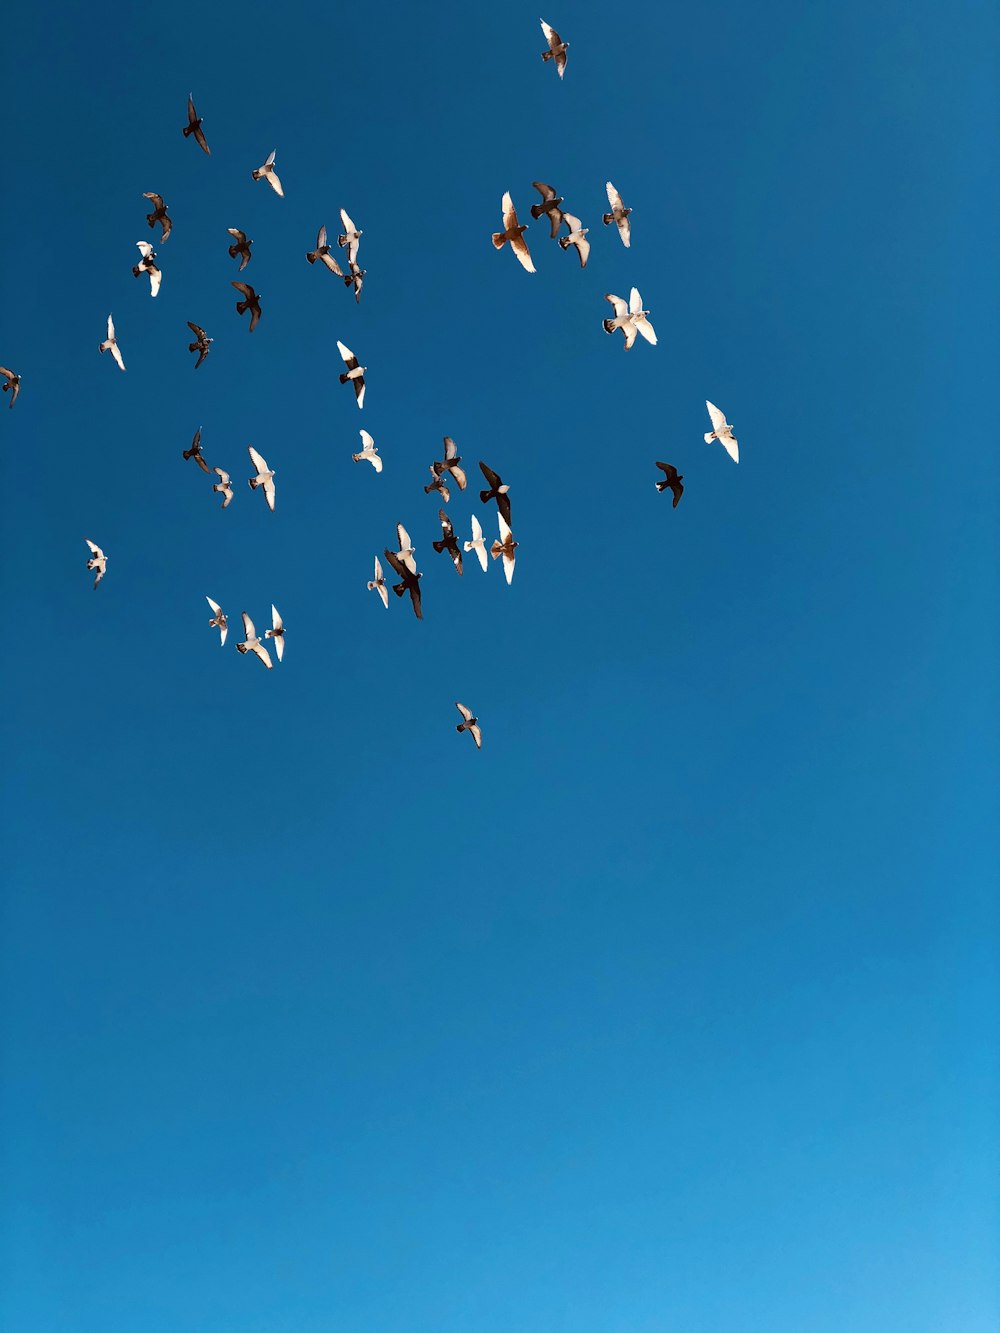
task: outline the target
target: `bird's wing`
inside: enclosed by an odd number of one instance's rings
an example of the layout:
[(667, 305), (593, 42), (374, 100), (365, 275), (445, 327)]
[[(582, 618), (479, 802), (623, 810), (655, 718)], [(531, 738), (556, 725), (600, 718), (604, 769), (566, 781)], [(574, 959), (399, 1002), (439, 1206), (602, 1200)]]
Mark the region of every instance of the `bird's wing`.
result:
[(135, 243), (140, 250), (140, 253), (143, 259), (148, 258), (153, 252), (153, 246), (148, 242), (144, 241), (140, 241)]
[(161, 271), (155, 267), (148, 270), (148, 274), (150, 279), (151, 291), (151, 296), (155, 298), (159, 290), (162, 277)]
[(405, 528), (401, 523), (397, 523), (397, 535), (400, 551), (404, 550), (413, 549), (411, 543), (409, 535)]
[(646, 316), (634, 318), (634, 325), (643, 338), (651, 345), (656, 345), (657, 341), (655, 331)]
[(346, 233), (354, 233), (358, 230), (352, 220), (342, 207), (340, 210), (340, 217)]
[(206, 139), (203, 131), (199, 125), (194, 130), (194, 136), (196, 141), (206, 154), (211, 155), (211, 151)]
[(384, 548), (384, 554), (391, 567), (399, 576), (405, 580), (409, 572), (397, 554), (393, 552), (388, 548)]
[(244, 611), (242, 615), (245, 637), (248, 640), (256, 638), (256, 633), (254, 625), (248, 614)]
[(507, 583), (510, 585), (512, 581), (515, 565), (515, 556), (510, 554), (505, 547), (502, 552), (504, 570)]
[(666, 477), (671, 480), (677, 477), (677, 471), (674, 466), (664, 462), (656, 461), (655, 466), (665, 473)]
[(242, 293), (248, 300), (254, 298), (253, 289), (247, 284), (241, 281), (231, 280), (231, 284), (234, 288)]
[(582, 224), (580, 219), (566, 212), (562, 212), (562, 217), (569, 228), (571, 234), (581, 229)]
[(543, 201), (547, 202), (557, 197), (557, 193), (552, 186), (542, 182), (534, 181), (531, 185), (541, 194)]
[(634, 315), (640, 315), (643, 309), (641, 297), (637, 288), (632, 286), (630, 295), (629, 312)]
[(284, 648), (284, 635), (274, 636), (274, 647), (279, 663), (282, 661)]
[(269, 470), (266, 461), (253, 446), (248, 446), (248, 452), (252, 462), (257, 469), (259, 475)]
[(321, 261), (327, 269), (337, 276), (343, 278), (344, 276), (343, 272), (333, 255), (328, 252), (324, 252), (320, 257)]
[(115, 337), (115, 329), (111, 313), (108, 315), (107, 322), (107, 336), (109, 341), (114, 341)]
[(316, 249), (321, 250), (327, 246), (327, 230), (325, 224), (321, 226), (317, 235)]
[(110, 350), (120, 370), (124, 371), (125, 367), (122, 354), (116, 342), (112, 342)]
[(374, 450), (374, 441), (371, 435), (366, 430), (362, 429), (359, 432), (362, 440), (364, 449), (369, 450)]
[(540, 19), (541, 28), (550, 48), (559, 45), (561, 42), (559, 35), (546, 21)]
[(221, 611), (221, 606), (210, 597), (205, 597), (209, 604), (215, 615), (218, 616)]
[(501, 541), (506, 544), (507, 539), (513, 535), (508, 523), (502, 514), (498, 512), (498, 521)]
[(411, 600), (416, 618), (422, 619), (422, 598), (419, 582), (414, 578), (409, 584), (409, 591)]
[(505, 229), (509, 229), (512, 224), (517, 226), (517, 217), (509, 190), (503, 194), (501, 205), (502, 218)]
[(206, 337), (205, 330), (196, 324), (190, 321), (187, 321), (187, 325), (198, 338), (201, 339)]
[(622, 319), (627, 317), (629, 313), (628, 307), (625, 301), (616, 295), (607, 293), (604, 299), (613, 305), (616, 319)]
[(217, 467), (213, 469), (220, 478), (222, 485), (228, 485), (230, 481), (230, 474), (222, 469)]
[(527, 244), (522, 236), (518, 236), (511, 242), (512, 248), (518, 260), (526, 271), (530, 273), (536, 273)]
[(275, 160), (276, 150), (272, 150), (261, 169), (263, 171), (272, 166)]
[(227, 232), (241, 245), (245, 244), (246, 240), (246, 234), (241, 229), (235, 228), (227, 228)]
[(483, 462), (479, 461), (479, 466), (485, 478), (490, 484), (494, 489), (502, 485), (502, 478)]
[(445, 461), (449, 461), (457, 457), (457, 447), (453, 438), (447, 436), (443, 437), (444, 449), (444, 457)]
[(194, 103), (191, 95), (189, 94), (188, 102), (187, 106), (189, 123), (192, 123), (197, 120), (197, 115)]
[(585, 236), (581, 236), (573, 242), (578, 252), (580, 260), (581, 268), (586, 267), (590, 251), (590, 244)]
[(275, 485), (273, 479), (269, 478), (263, 483), (263, 489), (266, 502), (270, 511), (274, 513), (275, 507)]
[(359, 409), (363, 408), (363, 404), (366, 386), (364, 377), (353, 380), (356, 395), (357, 405)]
[(376, 583), (376, 589), (386, 609), (388, 608), (388, 591), (384, 583)]
[(628, 350), (633, 346), (637, 334), (637, 330), (635, 322), (631, 320), (627, 320), (622, 327), (625, 340), (625, 349)]
[(228, 624), (224, 624), (218, 628), (220, 628), (220, 646), (224, 646), (225, 644), (228, 632)]
[(454, 536), (454, 531), (452, 523), (445, 511), (439, 508), (439, 518), (442, 527), (443, 533), (446, 538)]
[(152, 201), (156, 210), (162, 209), (164, 206), (164, 202), (162, 196), (155, 192), (144, 192), (143, 198), (144, 197)]
[(253, 645), (251, 650), (264, 664), (269, 670), (273, 666), (268, 650), (259, 641)]
[(627, 216), (617, 219), (617, 225), (623, 244), (626, 248), (630, 248), (630, 221)]
[(283, 197), (283, 189), (279, 178), (276, 172), (272, 168), (266, 172), (265, 177), (272, 188), (279, 197)]
[(564, 50), (557, 53), (555, 57), (556, 68), (560, 78), (563, 78), (567, 61), (567, 54)]
[(468, 709), (465, 705), (455, 700), (455, 705), (465, 721), (469, 722), (473, 719), (474, 715), (472, 711)]
[(337, 346), (341, 356), (348, 368), (353, 369), (359, 364), (353, 353), (343, 343), (338, 340)]
[(482, 737), (480, 728), (477, 724), (473, 724), (468, 729), (474, 740), (477, 746), (477, 749), (481, 749)]
[(733, 461), (739, 463), (739, 450), (738, 443), (730, 428), (723, 432), (720, 441)]
[(706, 406), (712, 423), (713, 431), (720, 432), (724, 431), (727, 426), (725, 414), (718, 409), (714, 404), (706, 400)]
[(104, 558), (104, 554), (101, 548), (88, 539), (83, 539), (94, 556), (99, 560)]
[(272, 603), (272, 622), (273, 630), (279, 630), (283, 628), (283, 623), (280, 616), (276, 608)]
[(622, 210), (624, 207), (620, 194), (609, 180), (606, 184), (606, 191), (609, 204), (612, 210)]

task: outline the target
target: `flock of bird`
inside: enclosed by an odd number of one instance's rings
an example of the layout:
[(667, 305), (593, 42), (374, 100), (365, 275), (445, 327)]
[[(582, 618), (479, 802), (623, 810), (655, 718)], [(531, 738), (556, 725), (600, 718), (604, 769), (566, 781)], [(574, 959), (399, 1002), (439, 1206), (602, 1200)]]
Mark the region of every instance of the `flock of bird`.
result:
[[(509, 485), (482, 460), (478, 465), (488, 486), (479, 492), (481, 504), (496, 503), (499, 535), (488, 548), (478, 516), (471, 515), (471, 538), (461, 542), (444, 507), (437, 511), (443, 535), (431, 544), (436, 553), (447, 552), (459, 576), (463, 574), (463, 553), (474, 552), (484, 573), (488, 568), (488, 558), (501, 559), (507, 583), (512, 583), (518, 544), (512, 533)], [(304, 256), (311, 266), (318, 262), (352, 289), (359, 303), (366, 271), (357, 264), (362, 233), (344, 209), (339, 210), (343, 230), (337, 237), (337, 248), (344, 252), (346, 273), (329, 245), (326, 226), (320, 226), (315, 248)], [(550, 184), (534, 181), (540, 200), (529, 208), (532, 219), (547, 218), (551, 236), (564, 251), (574, 246), (581, 268), (586, 268), (591, 247), (580, 219), (561, 207), (565, 201)], [(423, 619), (420, 580), (413, 543), (403, 523), (396, 523), (397, 549), (384, 548), (384, 558), (399, 580), (390, 586), (397, 597), (409, 596), (416, 618)], [(606, 333), (622, 332), (626, 352), (639, 336), (655, 347), (656, 335), (637, 288), (632, 286), (628, 302), (613, 293), (605, 294), (615, 313), (602, 321)], [(449, 504), (453, 487), (465, 492), (467, 480), (454, 439), (445, 435), (443, 457), (430, 463), (431, 482), (423, 488)], [(272, 605), (272, 626), (261, 639), (247, 611), (241, 612), (245, 639), (236, 645), (240, 654), (252, 653), (270, 670), (273, 664), (266, 642), (270, 640), (279, 662), (283, 659), (285, 628), (277, 609)], [(498, 251), (508, 244), (524, 271), (536, 272), (510, 192), (504, 192), (501, 202), (502, 230), (492, 233), (492, 244)], [(212, 487), (226, 509), (234, 497), (230, 474), (220, 467), (211, 468), (202, 453), (200, 427), (182, 456), (219, 480)], [(602, 216), (603, 224), (616, 227), (624, 248), (631, 247), (631, 212), (610, 180), (605, 185), (609, 208)], [(247, 482), (252, 490), (260, 489), (271, 513), (276, 509), (275, 471), (252, 445), (247, 448), (253, 471)], [(740, 456), (733, 429), (720, 409), (706, 400), (712, 430), (704, 434), (705, 443), (718, 441), (737, 464)], [(337, 346), (346, 368), (338, 380), (352, 386), (358, 408), (364, 408), (366, 369), (351, 350), (338, 339)], [(152, 244), (138, 240), (139, 261), (132, 269), (134, 277), (148, 277), (151, 297), (156, 298), (163, 279)], [(565, 76), (568, 44), (544, 19), (540, 22), (547, 44), (541, 60), (554, 62), (560, 79)], [(254, 332), (262, 316), (260, 293), (243, 280), (231, 284), (242, 296), (236, 303), (237, 315), (250, 314), (249, 331)], [(145, 192), (153, 208), (145, 217), (149, 228), (161, 227), (160, 244), (167, 242), (173, 227), (167, 204), (159, 193)], [(251, 261), (253, 243), (240, 228), (227, 228), (233, 240), (227, 251), (242, 272)], [(656, 461), (665, 478), (655, 483), (657, 491), (671, 490), (675, 509), (684, 491), (683, 477), (671, 463)], [(187, 347), (199, 369), (209, 355), (213, 340), (199, 324), (187, 321), (195, 339)], [(279, 198), (285, 198), (272, 151), (262, 165), (251, 172), (254, 181), (264, 180)], [(371, 434), (361, 429), (362, 449), (351, 457), (382, 473), (383, 461)], [(191, 95), (183, 137), (193, 137), (205, 154), (212, 155)], [(121, 371), (126, 369), (112, 317), (108, 314), (106, 338), (99, 343), (100, 353), (109, 352)], [(95, 590), (107, 573), (108, 555), (87, 537)], [(455, 730), (469, 732), (478, 748), (483, 744), (478, 719), (463, 703), (455, 702), (463, 720)], [(374, 556), (374, 576), (367, 585), (389, 609), (388, 588), (382, 562)], [(9, 405), (12, 409), (20, 391), (21, 375), (1, 365), (2, 391), (10, 393)], [(219, 630), (221, 646), (227, 642), (228, 618), (218, 603), (206, 597), (213, 614), (208, 625)]]

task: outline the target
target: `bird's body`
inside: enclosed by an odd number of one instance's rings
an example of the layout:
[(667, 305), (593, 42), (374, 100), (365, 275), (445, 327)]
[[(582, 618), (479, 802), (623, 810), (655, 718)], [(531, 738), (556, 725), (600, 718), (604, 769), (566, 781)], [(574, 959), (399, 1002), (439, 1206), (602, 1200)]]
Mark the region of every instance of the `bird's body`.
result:
[(439, 519), (441, 523), (443, 535), (441, 540), (432, 541), (433, 549), (438, 553), (447, 550), (459, 575), (463, 574), (463, 560), (462, 553), (455, 535), (452, 523), (443, 507), (439, 512)]
[(347, 249), (347, 256), (349, 264), (353, 266), (356, 263), (360, 239), (363, 231), (356, 226), (345, 210), (341, 207), (340, 215), (344, 231), (338, 235), (338, 246)]
[(228, 629), (228, 621), (226, 616), (219, 604), (209, 597), (205, 596), (213, 612), (213, 616), (208, 623), (212, 627), (217, 627), (220, 631), (220, 646), (224, 646), (226, 641)]
[(245, 637), (245, 641), (236, 645), (238, 650), (241, 654), (252, 653), (262, 661), (266, 668), (271, 669), (273, 664), (268, 650), (258, 636), (253, 623), (248, 614), (244, 611), (242, 615)]
[(507, 523), (510, 524), (510, 516), (509, 485), (503, 483), (499, 475), (480, 460), (479, 465), (485, 478), (490, 485), (489, 490), (480, 490), (480, 498), (482, 503), (488, 503), (490, 499), (496, 499), (498, 510)]
[(283, 198), (284, 194), (280, 180), (274, 168), (275, 150), (272, 151), (262, 166), (251, 172), (254, 182), (264, 178), (277, 195)]
[(585, 239), (590, 229), (582, 227), (581, 220), (568, 213), (563, 213), (563, 220), (569, 229), (569, 235), (558, 238), (558, 244), (564, 251), (572, 245), (576, 247), (581, 267), (586, 267), (590, 251), (590, 243)]
[(360, 434), (363, 446), (361, 452), (352, 454), (352, 458), (354, 462), (368, 461), (377, 473), (381, 473), (383, 464), (373, 439), (367, 431), (361, 429)]
[(162, 227), (161, 242), (165, 243), (169, 236), (172, 229), (172, 221), (168, 215), (167, 206), (161, 196), (155, 192), (144, 192), (144, 197), (152, 202), (154, 210), (146, 215), (147, 226), (152, 229), (158, 221)]
[(140, 251), (141, 258), (139, 263), (132, 268), (133, 276), (137, 278), (142, 274), (148, 275), (150, 282), (151, 296), (155, 298), (160, 288), (162, 275), (160, 270), (155, 262), (156, 256), (152, 246), (147, 242), (139, 240), (136, 244)]
[(236, 306), (237, 313), (241, 315), (250, 310), (249, 332), (253, 332), (261, 317), (261, 310), (260, 297), (253, 287), (243, 282), (232, 281), (230, 285), (243, 294), (243, 299), (237, 301)]
[(240, 257), (240, 272), (246, 267), (252, 256), (252, 249), (253, 241), (249, 240), (244, 232), (238, 228), (227, 228), (227, 232), (234, 238), (234, 243), (228, 247), (228, 252), (231, 258)]
[(630, 248), (630, 228), (629, 215), (633, 209), (625, 207), (620, 195), (609, 180), (606, 184), (606, 191), (611, 211), (602, 215), (604, 225), (616, 224), (623, 244), (626, 248)]
[(482, 527), (474, 513), (471, 517), (472, 539), (464, 541), (464, 548), (465, 552), (475, 551), (483, 572), (486, 572), (488, 565), (488, 553), (483, 536)]
[(495, 540), (490, 550), (491, 556), (495, 559), (502, 556), (505, 575), (509, 586), (512, 581), (515, 565), (515, 553), (518, 543), (513, 537), (511, 530), (502, 513), (498, 517), (500, 540)]
[(517, 215), (509, 192), (504, 192), (501, 203), (501, 208), (504, 230), (492, 233), (492, 243), (499, 251), (508, 241), (518, 261), (527, 272), (534, 273), (535, 269), (526, 243), (522, 237), (528, 226), (519, 224)]
[(344, 384), (350, 381), (353, 385), (359, 409), (363, 407), (365, 392), (365, 375), (367, 368), (360, 365), (355, 355), (343, 343), (338, 340), (337, 345), (341, 356), (348, 370), (339, 375), (340, 383)]
[(188, 124), (182, 128), (185, 139), (193, 134), (196, 141), (206, 154), (211, 155), (211, 151), (208, 145), (202, 128), (203, 118), (198, 116), (190, 93), (187, 106)]
[(401, 560), (397, 554), (385, 547), (384, 554), (391, 567), (400, 577), (400, 582), (393, 585), (393, 593), (399, 597), (409, 592), (415, 616), (419, 619), (423, 618), (419, 581), (422, 577), (422, 573), (417, 572)]
[(248, 452), (252, 463), (256, 470), (256, 474), (249, 479), (249, 485), (252, 490), (262, 487), (268, 508), (273, 512), (275, 508), (275, 499), (274, 470), (270, 470), (265, 460), (252, 446), (248, 446)]
[(564, 200), (560, 197), (552, 186), (541, 182), (535, 181), (532, 186), (542, 195), (542, 203), (531, 205), (530, 212), (532, 217), (536, 220), (545, 214), (549, 217), (552, 238), (556, 237), (564, 216), (559, 206)]
[(668, 488), (672, 490), (673, 494), (672, 508), (676, 508), (684, 491), (683, 477), (673, 465), (659, 461), (655, 464), (665, 475), (665, 480), (655, 482), (656, 490), (661, 493)]
[(388, 593), (384, 577), (383, 568), (377, 556), (374, 559), (374, 579), (367, 583), (367, 587), (369, 591), (373, 590), (377, 592), (385, 608), (388, 609)]
[(114, 323), (110, 313), (107, 320), (107, 338), (99, 346), (100, 352), (110, 351), (121, 372), (126, 370), (121, 352), (117, 344)]
[(567, 60), (567, 51), (569, 43), (563, 41), (558, 33), (544, 20), (540, 20), (542, 30), (549, 48), (541, 54), (543, 62), (554, 60), (560, 79), (564, 76)]
[(312, 265), (319, 261), (332, 273), (341, 278), (345, 276), (338, 263), (332, 254), (327, 239), (327, 230), (325, 224), (319, 228), (315, 250), (306, 254), (307, 261)]
[(0, 375), (4, 380), (2, 391), (6, 392), (10, 391), (11, 395), (8, 405), (11, 409), (19, 394), (21, 381), (22, 376), (5, 367), (0, 366)]
[(272, 639), (278, 661), (282, 662), (285, 639), (285, 631), (281, 617), (272, 603), (272, 628), (265, 632), (265, 639)]
[(471, 736), (479, 750), (482, 742), (481, 730), (478, 724), (478, 718), (463, 704), (456, 700), (455, 705), (463, 718), (463, 722), (456, 725), (456, 731), (460, 733), (467, 730)]
[(98, 586), (106, 572), (108, 558), (101, 548), (88, 539), (84, 539), (93, 556), (87, 561), (87, 570), (95, 572), (94, 589)]
[(217, 467), (213, 469), (220, 479), (218, 483), (213, 484), (213, 492), (223, 495), (221, 508), (224, 509), (230, 504), (234, 494), (231, 484), (230, 474), (221, 468)]
[(182, 455), (185, 460), (193, 459), (201, 470), (206, 474), (210, 474), (212, 470), (207, 463), (203, 456), (201, 446), (201, 437), (202, 431), (199, 426), (193, 438), (191, 447), (182, 451)]
[(739, 460), (739, 450), (738, 443), (733, 432), (733, 427), (727, 422), (725, 414), (713, 404), (706, 400), (706, 405), (712, 422), (713, 430), (703, 435), (706, 443), (718, 440), (732, 459), (738, 464)]
[(191, 321), (187, 321), (188, 326), (195, 335), (196, 340), (187, 346), (190, 353), (198, 352), (198, 358), (194, 369), (198, 369), (209, 353), (210, 346), (214, 339), (208, 336), (202, 327)]

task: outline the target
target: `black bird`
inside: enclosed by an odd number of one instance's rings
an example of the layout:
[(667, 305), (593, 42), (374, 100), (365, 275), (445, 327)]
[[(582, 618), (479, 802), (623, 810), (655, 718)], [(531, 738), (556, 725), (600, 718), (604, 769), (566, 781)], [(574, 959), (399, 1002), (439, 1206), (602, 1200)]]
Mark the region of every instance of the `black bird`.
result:
[(235, 243), (227, 248), (231, 258), (241, 257), (240, 272), (244, 269), (251, 259), (251, 249), (253, 242), (247, 239), (246, 235), (240, 228), (227, 228), (228, 233), (234, 238)]
[(248, 331), (253, 332), (257, 325), (261, 316), (260, 298), (252, 286), (241, 282), (232, 281), (231, 285), (236, 289), (244, 294), (245, 299), (237, 301), (236, 306), (237, 313), (242, 316), (248, 309), (251, 313)]
[(490, 499), (496, 499), (498, 510), (509, 526), (511, 522), (511, 514), (508, 494), (509, 486), (503, 483), (499, 475), (487, 466), (484, 462), (480, 461), (479, 466), (485, 478), (490, 484), (490, 490), (480, 490), (480, 498), (482, 503), (488, 503)]
[(161, 195), (154, 192), (145, 192), (143, 196), (152, 202), (155, 210), (146, 215), (147, 224), (152, 229), (158, 221), (161, 225), (162, 229), (161, 241), (165, 242), (172, 229), (172, 221), (167, 214), (167, 207)]
[(197, 115), (192, 97), (189, 93), (188, 104), (188, 123), (183, 129), (184, 138), (194, 135), (196, 141), (206, 154), (211, 155), (211, 151), (202, 129), (203, 119)]
[(188, 349), (190, 353), (199, 352), (195, 370), (200, 366), (209, 353), (210, 344), (215, 340), (207, 336), (204, 329), (191, 321), (187, 321), (188, 326), (195, 335), (196, 341), (189, 344)]
[(384, 547), (384, 554), (391, 567), (401, 577), (401, 582), (393, 585), (393, 592), (401, 598), (408, 590), (416, 618), (422, 619), (421, 596), (419, 582), (423, 575), (419, 572), (413, 574), (400, 559), (399, 555)]
[(548, 214), (551, 228), (551, 237), (556, 238), (564, 216), (558, 205), (565, 201), (558, 195), (552, 186), (536, 181), (532, 185), (542, 196), (542, 203), (532, 205), (530, 209), (531, 216), (536, 220), (544, 214)]
[(433, 549), (439, 553), (447, 550), (451, 557), (459, 576), (463, 573), (462, 563), (463, 559), (460, 547), (454, 533), (453, 525), (444, 509), (439, 509), (439, 518), (442, 526), (443, 536), (442, 540), (432, 542)]
[(0, 374), (5, 381), (2, 387), (3, 392), (11, 391), (11, 397), (9, 403), (9, 408), (12, 408), (19, 392), (21, 376), (6, 367), (0, 366)]
[(674, 466), (657, 460), (656, 465), (665, 475), (665, 480), (657, 481), (655, 485), (658, 492), (662, 492), (668, 488), (672, 490), (673, 494), (672, 508), (676, 508), (684, 491), (683, 477)]
[(431, 464), (431, 469), (436, 475), (441, 476), (446, 472), (450, 473), (451, 477), (461, 490), (466, 489), (467, 479), (464, 470), (460, 467), (461, 457), (457, 452), (457, 447), (452, 437), (444, 436), (443, 440), (444, 446), (444, 459)]
[(194, 435), (191, 448), (182, 451), (184, 460), (193, 458), (202, 471), (209, 475), (212, 471), (203, 456), (201, 448), (201, 428), (199, 427)]

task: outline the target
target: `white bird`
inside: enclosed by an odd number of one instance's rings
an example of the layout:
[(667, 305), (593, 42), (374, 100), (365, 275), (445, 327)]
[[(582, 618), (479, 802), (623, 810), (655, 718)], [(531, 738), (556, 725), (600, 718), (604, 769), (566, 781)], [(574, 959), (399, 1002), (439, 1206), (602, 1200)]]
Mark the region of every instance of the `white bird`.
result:
[(213, 485), (213, 492), (221, 494), (223, 497), (221, 508), (225, 509), (230, 503), (234, 494), (231, 484), (230, 474), (217, 466), (214, 470), (220, 479), (219, 483)]
[(111, 351), (112, 355), (120, 370), (125, 371), (125, 367), (121, 352), (117, 344), (112, 316), (110, 313), (107, 320), (107, 338), (99, 346), (100, 352)]
[(381, 473), (383, 464), (371, 435), (363, 429), (359, 431), (364, 448), (358, 453), (351, 454), (354, 462), (369, 461), (377, 473)]
[(623, 332), (625, 343), (625, 350), (629, 350), (635, 341), (637, 330), (635, 324), (630, 315), (628, 304), (621, 298), (614, 294), (606, 293), (604, 299), (613, 305), (615, 313), (614, 318), (604, 318), (603, 323), (604, 330), (611, 335), (617, 328)]
[(377, 591), (386, 609), (388, 608), (388, 594), (381, 563), (376, 555), (374, 562), (374, 579), (366, 584), (369, 591), (373, 590)]
[(87, 570), (96, 572), (93, 588), (96, 589), (106, 572), (108, 558), (100, 547), (89, 540), (84, 539), (92, 554), (92, 558), (87, 561)]
[(220, 632), (220, 646), (224, 646), (226, 641), (228, 629), (228, 620), (218, 603), (206, 595), (206, 598), (214, 614), (212, 619), (208, 622), (210, 626), (219, 628)]
[(368, 367), (361, 366), (353, 352), (338, 340), (337, 344), (340, 354), (348, 369), (338, 377), (341, 383), (352, 382), (358, 407), (362, 409), (365, 393), (365, 381), (364, 376)]
[(134, 277), (138, 277), (141, 273), (147, 274), (150, 280), (151, 296), (155, 298), (160, 288), (162, 274), (155, 262), (156, 255), (151, 244), (145, 241), (140, 241), (135, 243), (140, 251), (141, 258), (139, 264), (134, 266), (132, 270)]
[(527, 272), (536, 273), (523, 233), (529, 228), (519, 223), (509, 190), (502, 195), (501, 209), (504, 231), (492, 233), (492, 243), (497, 250), (502, 249), (503, 245), (509, 242), (518, 261)]
[(706, 400), (706, 405), (714, 429), (703, 436), (706, 444), (718, 439), (734, 462), (739, 463), (739, 452), (738, 443), (733, 433), (733, 427), (727, 422), (725, 414), (713, 404)]
[(266, 502), (270, 510), (274, 513), (275, 505), (275, 488), (273, 479), (275, 475), (274, 471), (269, 469), (265, 460), (252, 446), (248, 446), (248, 452), (253, 465), (257, 470), (256, 475), (249, 479), (249, 487), (255, 490), (259, 486), (263, 487)]
[(274, 645), (279, 664), (282, 660), (283, 656), (285, 632), (282, 619), (272, 603), (272, 629), (265, 631), (265, 639), (274, 639)]
[(338, 236), (338, 245), (342, 248), (348, 248), (348, 263), (352, 265), (356, 262), (360, 238), (364, 231), (357, 228), (345, 210), (341, 207), (340, 214), (344, 232)]
[(281, 183), (274, 169), (275, 151), (272, 151), (263, 165), (252, 172), (252, 177), (255, 181), (264, 178), (279, 197), (284, 197)]
[(582, 227), (581, 220), (568, 213), (564, 213), (563, 218), (569, 229), (569, 235), (558, 238), (558, 244), (564, 250), (568, 249), (570, 245), (574, 245), (578, 253), (581, 267), (585, 269), (590, 251), (590, 243), (585, 239), (590, 229)]
[(647, 317), (649, 313), (643, 308), (640, 294), (636, 288), (632, 287), (630, 295), (630, 316), (639, 334), (651, 345), (656, 345), (657, 339), (652, 326)]
[(397, 522), (398, 558), (412, 574), (416, 574), (417, 570), (414, 558), (415, 551), (408, 533), (403, 525)]
[(464, 552), (475, 551), (483, 571), (487, 571), (487, 551), (480, 522), (474, 513), (471, 518), (473, 538), (464, 542)]
[(312, 265), (319, 259), (329, 271), (339, 277), (344, 278), (344, 274), (331, 253), (328, 243), (326, 226), (322, 225), (319, 230), (315, 250), (306, 254), (307, 261)]
[(519, 543), (514, 539), (510, 528), (502, 514), (497, 513), (500, 533), (500, 540), (495, 540), (491, 548), (491, 554), (494, 559), (502, 555), (505, 575), (508, 586), (512, 581), (515, 564), (515, 550)]
[(563, 78), (567, 61), (567, 51), (569, 43), (562, 41), (559, 34), (544, 20), (540, 20), (541, 27), (549, 47), (547, 51), (543, 52), (541, 57), (543, 62), (554, 59), (560, 79)]
[(611, 212), (602, 215), (603, 224), (610, 225), (613, 221), (617, 226), (624, 248), (630, 248), (630, 228), (629, 215), (633, 209), (625, 207), (620, 195), (609, 180), (606, 184), (606, 190)]
[(464, 719), (461, 724), (457, 724), (456, 729), (459, 733), (466, 730), (471, 735), (478, 749), (481, 749), (482, 736), (477, 717), (462, 703), (455, 701), (456, 707)]
[(272, 663), (269, 652), (258, 637), (253, 622), (245, 611), (242, 614), (245, 636), (245, 642), (236, 644), (237, 650), (242, 654), (252, 652), (261, 660), (268, 669), (272, 669)]

